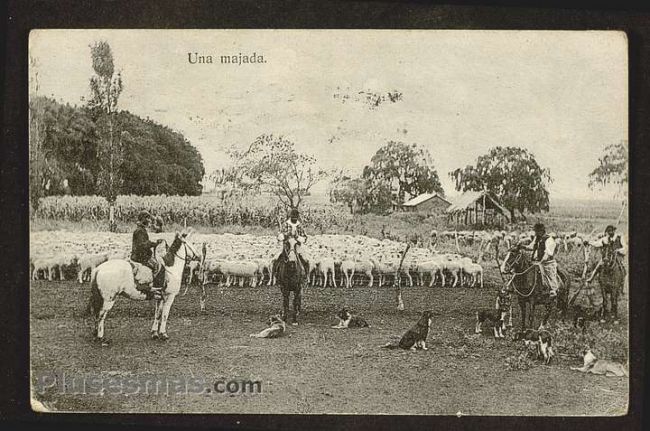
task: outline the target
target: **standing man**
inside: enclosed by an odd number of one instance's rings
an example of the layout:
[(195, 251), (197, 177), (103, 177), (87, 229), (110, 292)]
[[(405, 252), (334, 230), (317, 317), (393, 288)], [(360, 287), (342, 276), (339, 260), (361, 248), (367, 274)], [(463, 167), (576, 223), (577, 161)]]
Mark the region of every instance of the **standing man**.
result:
[[(149, 240), (147, 229), (151, 222), (152, 216), (146, 211), (142, 211), (138, 216), (137, 227), (133, 234), (132, 241), (132, 247), (131, 260), (141, 264), (151, 269), (154, 280), (161, 267), (153, 255), (152, 249), (164, 241), (161, 238), (155, 242)], [(150, 284), (137, 284), (136, 288), (145, 294), (148, 299), (158, 299), (162, 296), (160, 295), (161, 287), (153, 287), (153, 282)]]
[(552, 237), (546, 234), (545, 226), (540, 223), (536, 223), (533, 228), (535, 235), (533, 242), (529, 245), (524, 247), (525, 249), (532, 250), (532, 261), (539, 266), (542, 277), (543, 283), (546, 287), (550, 289), (550, 298), (557, 297), (557, 292), (559, 288), (559, 282), (557, 270), (557, 263), (555, 260), (554, 255), (556, 248), (556, 243)]

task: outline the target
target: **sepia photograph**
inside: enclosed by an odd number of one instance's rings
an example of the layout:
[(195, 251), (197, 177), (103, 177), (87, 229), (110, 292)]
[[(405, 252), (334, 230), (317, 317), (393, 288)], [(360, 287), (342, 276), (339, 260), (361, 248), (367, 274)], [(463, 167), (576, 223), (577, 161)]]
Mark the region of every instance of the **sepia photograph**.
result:
[(29, 33), (29, 345), (31, 408), (36, 412), (351, 415), (564, 416), (623, 416), (629, 409), (629, 346), (628, 39), (623, 31), (462, 30), (234, 30), (36, 29)]

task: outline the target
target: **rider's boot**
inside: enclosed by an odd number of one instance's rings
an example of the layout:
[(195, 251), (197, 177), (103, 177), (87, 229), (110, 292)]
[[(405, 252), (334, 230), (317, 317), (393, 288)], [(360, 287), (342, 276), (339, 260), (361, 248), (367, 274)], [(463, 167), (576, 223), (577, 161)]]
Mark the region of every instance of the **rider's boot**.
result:
[(146, 284), (137, 284), (136, 289), (146, 295), (146, 300), (150, 300), (155, 299), (155, 300), (162, 299), (161, 288), (157, 288), (152, 286), (153, 285), (148, 283)]

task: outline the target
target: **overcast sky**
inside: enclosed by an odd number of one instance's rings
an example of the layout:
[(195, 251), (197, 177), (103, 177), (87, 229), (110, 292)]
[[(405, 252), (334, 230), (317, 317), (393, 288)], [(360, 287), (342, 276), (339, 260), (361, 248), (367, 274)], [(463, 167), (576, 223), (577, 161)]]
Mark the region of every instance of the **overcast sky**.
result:
[[(247, 144), (263, 133), (281, 134), (294, 141), (299, 149), (315, 156), (323, 168), (343, 167), (358, 173), (379, 147), (392, 139), (428, 148), (447, 194), (455, 194), (448, 172), (473, 162), (493, 146), (517, 146), (529, 149), (543, 167), (548, 167), (554, 180), (550, 186), (551, 198), (591, 198), (595, 196), (587, 187), (587, 177), (605, 146), (627, 139), (627, 41), (621, 32), (480, 31), (181, 30), (43, 30), (30, 33), (30, 55), (36, 62), (30, 73), (38, 72), (39, 93), (78, 105), (89, 92), (88, 82), (92, 72), (89, 44), (106, 39), (113, 51), (116, 68), (121, 70), (125, 87), (118, 106), (142, 117), (148, 117), (183, 133), (202, 154), (207, 172), (229, 164), (223, 150), (232, 144)], [(266, 64), (221, 65), (220, 55), (263, 55)], [(360, 92), (385, 94), (394, 90), (402, 94), (401, 99), (371, 106)], [(213, 56), (213, 64), (189, 64), (188, 53)]]

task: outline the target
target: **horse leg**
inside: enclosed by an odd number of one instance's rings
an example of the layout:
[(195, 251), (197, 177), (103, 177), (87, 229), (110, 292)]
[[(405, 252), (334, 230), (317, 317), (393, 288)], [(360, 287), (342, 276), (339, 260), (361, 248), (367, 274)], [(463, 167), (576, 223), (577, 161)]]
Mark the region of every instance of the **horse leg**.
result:
[(289, 314), (289, 298), (290, 292), (288, 289), (283, 286), (282, 288), (283, 302), (283, 313), (282, 317), (285, 322), (286, 322)]
[(550, 302), (545, 305), (545, 310), (544, 315), (542, 320), (542, 324), (541, 324), (539, 329), (544, 329), (546, 326), (552, 310), (552, 303)]
[(521, 317), (521, 329), (524, 330), (526, 329), (526, 302), (520, 299), (519, 302), (521, 314), (520, 319)]
[(200, 306), (200, 311), (203, 312), (205, 311), (206, 297), (207, 296), (206, 293), (205, 283), (202, 283), (201, 286)]
[(293, 309), (292, 322), (293, 326), (298, 324), (297, 320), (299, 313), (300, 315), (301, 303), (301, 289), (299, 288), (294, 292), (293, 303)]
[(609, 311), (608, 306), (609, 308), (607, 288), (608, 286), (601, 282), (601, 286), (602, 306), (602, 310), (601, 323), (605, 323), (606, 321), (609, 317)]
[(172, 294), (165, 298), (162, 307), (162, 311), (161, 316), (159, 333), (162, 340), (166, 340), (170, 338), (167, 334), (166, 327), (170, 311), (175, 298), (176, 294)]
[(508, 322), (507, 326), (510, 327), (514, 326), (513, 325), (512, 320), (512, 304), (510, 304), (508, 314)]
[(155, 301), (155, 305), (154, 318), (151, 329), (151, 339), (159, 339), (159, 329), (162, 312), (162, 299), (160, 299)]
[(534, 299), (531, 299), (530, 304), (529, 324), (529, 326), (532, 330), (534, 327), (535, 315), (536, 307), (536, 303)]
[(99, 312), (98, 315), (97, 330), (96, 334), (97, 340), (101, 342), (105, 342), (104, 336), (105, 326), (105, 321), (108, 313), (111, 309), (115, 303), (115, 299), (110, 300), (104, 300), (102, 307)]
[(618, 308), (618, 301), (619, 291), (618, 286), (614, 286), (612, 287), (611, 298), (611, 311), (614, 321), (615, 325), (619, 323)]

